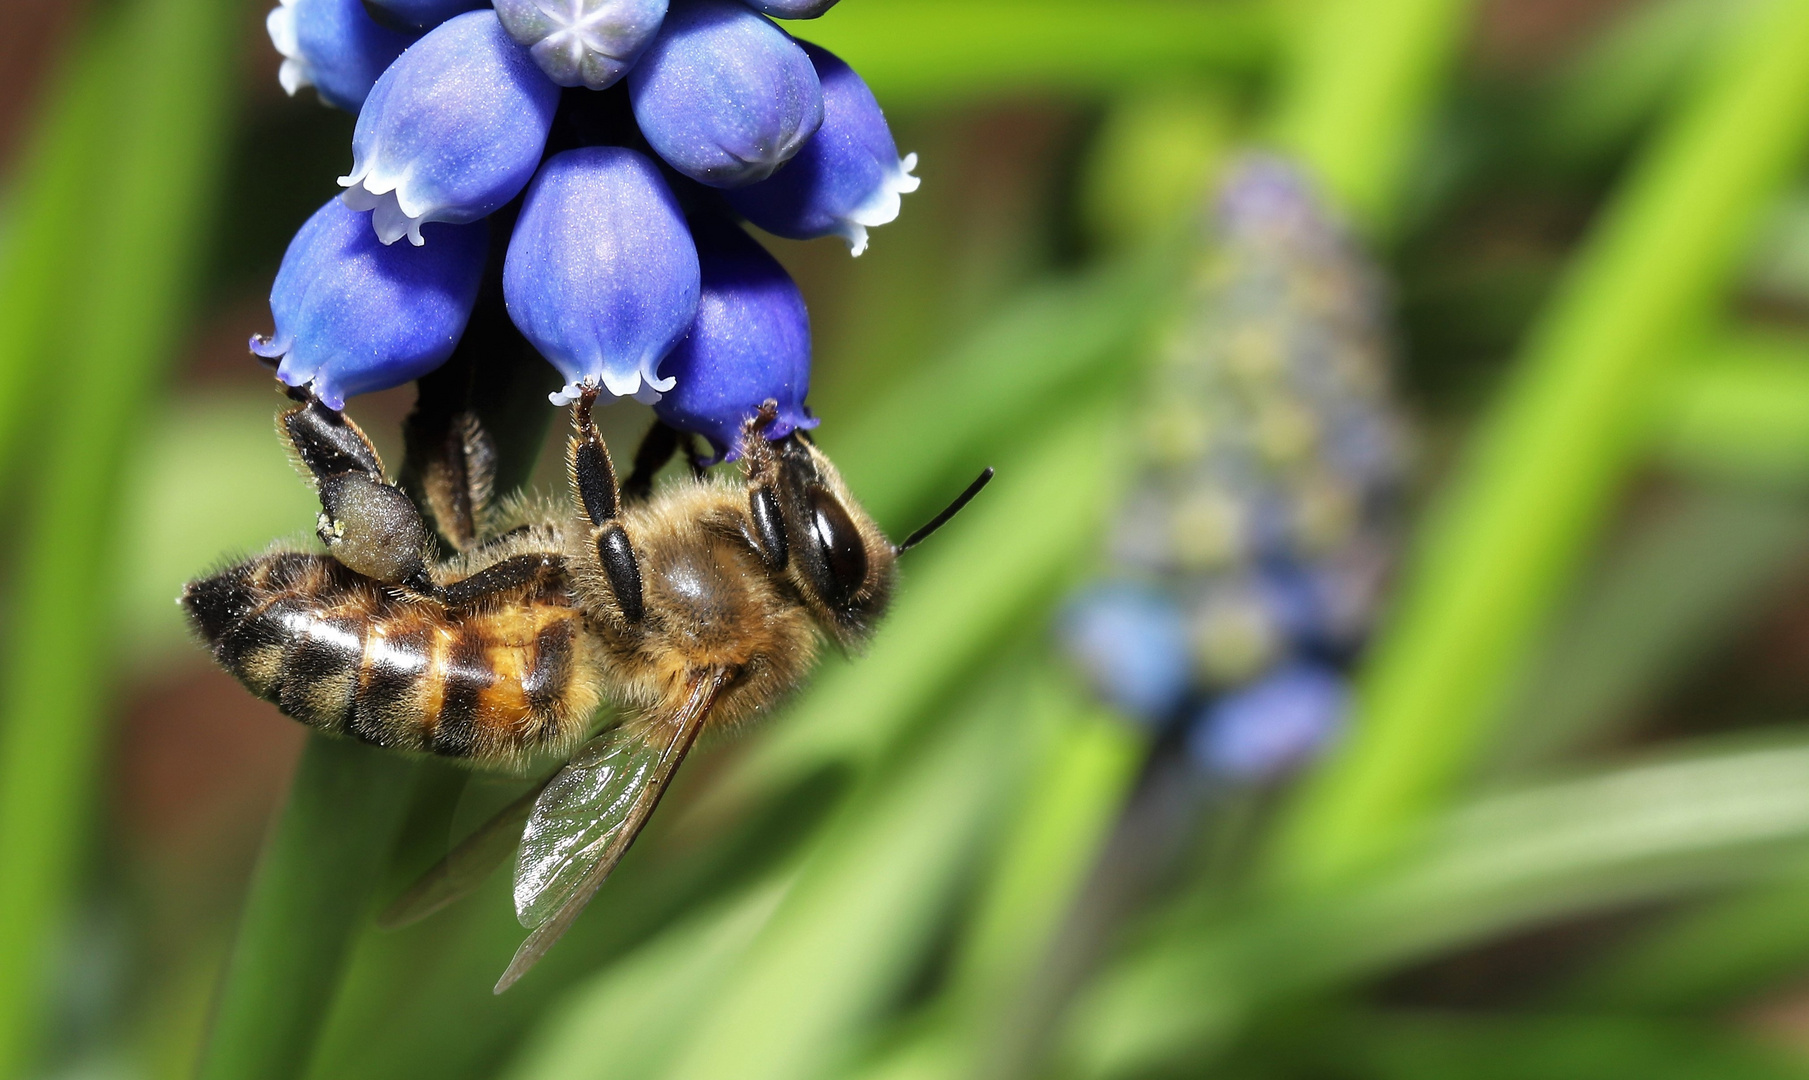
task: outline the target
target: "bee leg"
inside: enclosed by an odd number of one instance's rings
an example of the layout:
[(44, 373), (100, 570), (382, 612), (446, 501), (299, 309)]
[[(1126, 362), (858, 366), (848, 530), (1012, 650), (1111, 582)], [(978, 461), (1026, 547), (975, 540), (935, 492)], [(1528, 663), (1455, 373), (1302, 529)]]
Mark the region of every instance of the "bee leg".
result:
[(780, 474), (778, 458), (763, 432), (776, 420), (776, 402), (769, 400), (744, 426), (742, 437), (742, 459), (747, 480), (750, 513), (756, 545), (764, 565), (773, 572), (784, 570), (789, 561), (789, 547), (780, 500)]
[[(451, 416), (445, 431), (428, 445), (410, 447), (411, 456), (421, 462), (417, 486), (442, 536), (458, 551), (470, 551), (486, 533), (494, 488), (497, 456), (496, 446), (475, 413), (467, 410)], [(426, 440), (425, 434), (414, 431), (412, 423), (409, 434)]]
[(629, 502), (644, 501), (651, 497), (655, 476), (680, 449), (680, 432), (661, 421), (656, 420), (643, 438), (636, 451), (630, 476), (621, 488), (623, 499)]
[(317, 521), (317, 533), (335, 560), (358, 574), (428, 596), (438, 595), (425, 565), (431, 541), (419, 509), (406, 494), (385, 480), (381, 461), (365, 434), (341, 412), (326, 407), (309, 392), (292, 390), (290, 395), (301, 403), (282, 414), (278, 424), (315, 486), (323, 509)]
[(568, 469), (573, 492), (579, 507), (593, 526), (592, 540), (598, 559), (625, 620), (638, 624), (644, 617), (642, 579), (635, 553), (620, 520), (621, 493), (606, 445), (592, 422), (591, 412), (598, 393), (588, 388), (572, 408), (575, 432), (568, 445)]

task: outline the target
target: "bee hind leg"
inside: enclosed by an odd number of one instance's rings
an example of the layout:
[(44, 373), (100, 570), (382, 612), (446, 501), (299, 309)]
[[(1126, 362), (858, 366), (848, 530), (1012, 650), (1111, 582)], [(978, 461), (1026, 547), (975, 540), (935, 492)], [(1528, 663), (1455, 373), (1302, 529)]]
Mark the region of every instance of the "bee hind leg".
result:
[(408, 495), (385, 479), (382, 463), (370, 441), (349, 417), (324, 405), (306, 390), (293, 390), (289, 392), (300, 404), (282, 413), (278, 425), (301, 465), (306, 469), (322, 504), (316, 532), (336, 561), (359, 574), (427, 596), (438, 595), (426, 566), (432, 543), (424, 518)]
[(636, 555), (620, 519), (622, 494), (607, 447), (592, 421), (592, 410), (599, 392), (588, 388), (573, 406), (574, 434), (568, 445), (568, 472), (576, 504), (591, 524), (593, 548), (624, 619), (630, 623), (640, 623), (645, 615), (641, 574)]

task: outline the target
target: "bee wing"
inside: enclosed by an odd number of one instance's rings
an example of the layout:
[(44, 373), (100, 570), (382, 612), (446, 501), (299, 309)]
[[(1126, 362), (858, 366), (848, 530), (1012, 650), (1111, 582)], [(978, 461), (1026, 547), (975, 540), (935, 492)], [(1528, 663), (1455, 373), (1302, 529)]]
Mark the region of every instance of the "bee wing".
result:
[(399, 929), (426, 918), (472, 892), (514, 852), (522, 836), (524, 826), (538, 797), (552, 779), (549, 775), (470, 834), (377, 916), (377, 926), (387, 930)]
[(499, 995), (526, 973), (573, 923), (640, 832), (695, 739), (729, 673), (717, 668), (696, 681), (686, 702), (667, 723), (654, 726), (652, 735), (637, 725), (633, 731), (618, 727), (595, 737), (554, 776), (535, 802), (522, 840), (515, 885), (515, 904), (521, 924), (532, 929), (494, 989)]

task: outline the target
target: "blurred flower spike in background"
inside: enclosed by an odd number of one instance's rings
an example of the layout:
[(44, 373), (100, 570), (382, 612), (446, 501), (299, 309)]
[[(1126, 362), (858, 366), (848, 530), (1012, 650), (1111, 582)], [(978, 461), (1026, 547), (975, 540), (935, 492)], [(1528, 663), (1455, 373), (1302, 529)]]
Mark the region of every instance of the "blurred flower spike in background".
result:
[(1407, 461), (1404, 416), (1392, 397), (1384, 299), (1369, 261), (1321, 208), (1304, 176), (1279, 158), (1251, 155), (1233, 162), (1210, 203), (1186, 289), (1171, 319), (1142, 403), (1147, 441), (1115, 530), (1107, 579), (1069, 602), (1061, 642), (1101, 697), (1139, 721), (1160, 728), (1184, 724), (1194, 759), (1212, 773), (1253, 780), (1279, 775), (1329, 741), (1346, 712), (1341, 676), (1372, 625), (1393, 555)]
[[(809, 383), (809, 321), (795, 284), (726, 218), (703, 308), (699, 307), (698, 251), (683, 213), (740, 213), (773, 233), (796, 239), (841, 235), (859, 255), (871, 228), (897, 218), (902, 194), (916, 189), (915, 155), (901, 160), (878, 102), (852, 69), (825, 51), (795, 40), (766, 17), (811, 18), (831, 3), (747, 3), (731, 0), (508, 0), (498, 4), (287, 0), (267, 20), (288, 92), (314, 84), (324, 103), (359, 112), (342, 201), (381, 244), (431, 248), (439, 235), (428, 223), (468, 224), (508, 207), (513, 235), (497, 235), (508, 314), (522, 333), (567, 379), (553, 402), (570, 402), (582, 386), (651, 403), (689, 379), (664, 415), (671, 426), (709, 440), (718, 458), (734, 458), (738, 428), (768, 398), (780, 404), (769, 438), (815, 424), (803, 402)], [(341, 317), (306, 314), (378, 265), (405, 264), (346, 243), (326, 246), (298, 236), (271, 298), (278, 331), (258, 343), (259, 355), (283, 359), (282, 378), (307, 382), (332, 399), (401, 385), (445, 361), (444, 320), (431, 330), (393, 290), (361, 307), (375, 345), (343, 341)], [(560, 109), (610, 109), (606, 100), (561, 96), (607, 92), (623, 79), (636, 129), (614, 148), (547, 144)], [(468, 261), (464, 250), (419, 263), (447, 271)], [(660, 157), (663, 169), (637, 151), (642, 145)], [(726, 189), (730, 205), (707, 189)], [(682, 340), (682, 355), (662, 366)]]

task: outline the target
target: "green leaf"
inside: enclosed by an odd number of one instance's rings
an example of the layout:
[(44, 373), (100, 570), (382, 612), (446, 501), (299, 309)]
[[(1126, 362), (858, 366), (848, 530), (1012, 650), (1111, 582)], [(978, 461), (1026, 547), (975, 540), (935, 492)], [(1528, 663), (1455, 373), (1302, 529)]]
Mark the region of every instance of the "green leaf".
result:
[(1809, 480), (1809, 340), (1748, 332), (1716, 340), (1709, 345), (1701, 359), (1673, 377), (1663, 396), (1655, 439), (1669, 462), (1689, 473), (1714, 478), (1799, 485)]
[(1297, 883), (1322, 882), (1362, 867), (1442, 803), (1488, 744), (1504, 693), (1604, 520), (1647, 435), (1655, 389), (1664, 385), (1685, 337), (1701, 330), (1719, 300), (1759, 211), (1784, 183), (1809, 133), (1809, 2), (1777, 0), (1764, 6), (1720, 56), (1704, 86), (1635, 170), (1572, 268), (1567, 284), (1531, 334), (1512, 381), (1481, 425), (1431, 520), (1423, 527), (1387, 631), (1377, 643), (1359, 689), (1361, 720), (1342, 751), (1306, 789), (1276, 855), (1280, 876)]
[(701, 1007), (730, 979), (790, 886), (788, 875), (783, 880), (751, 891), (680, 923), (568, 993), (552, 1014), (529, 1035), (512, 1064), (503, 1071), (504, 1080), (648, 1080), (670, 1067), (699, 1022)]
[(1668, 692), (1696, 673), (1714, 650), (1776, 600), (1776, 582), (1799, 558), (1809, 540), (1809, 507), (1800, 495), (1747, 485), (1714, 485), (1682, 489), (1638, 519), (1636, 531), (1601, 557), (1596, 575), (1576, 590), (1566, 604), (1568, 612), (1539, 644), (1537, 657), (1500, 726), (1501, 737), (1484, 767), (1500, 775), (1578, 748), (1608, 744)]
[(290, 795), (256, 870), (198, 1074), (201, 1080), (234, 1080), (245, 1077), (278, 1080), (305, 1075), (358, 926), (366, 919), (372, 895), (400, 828), (414, 777), (414, 763), (405, 757), (353, 741), (312, 734), (295, 774)]
[(1315, 6), (1297, 43), (1273, 124), (1275, 140), (1312, 170), (1335, 206), (1371, 235), (1387, 236), (1399, 214), (1408, 176), (1444, 74), (1456, 54), (1469, 13), (1469, 0), (1325, 0)]
[(867, 0), (861, 4), (839, 5), (817, 21), (789, 24), (793, 33), (835, 51), (859, 71), (888, 109), (906, 109), (1025, 90), (1094, 92), (1115, 89), (1125, 82), (1209, 69), (1248, 71), (1260, 67), (1275, 51), (1272, 5), (1242, 0), (1192, 3), (1169, 0), (1116, 0), (1104, 7), (1089, 0)]
[[(28, 1069), (41, 1026), (45, 945), (62, 916), (86, 839), (113, 656), (114, 572), (131, 540), (116, 530), (121, 475), (142, 415), (155, 404), (158, 378), (173, 356), (205, 232), (227, 123), (240, 9), (225, 0), (137, 0), (96, 17), (116, 19), (54, 113), (59, 129), (46, 134), (38, 177), (19, 197), (43, 202), (17, 204), (5, 278), (0, 339), (8, 352), (0, 356), (0, 449), (21, 408), (39, 418), (33, 489), (21, 518), (28, 523), (15, 581), (11, 624), (32, 629), (10, 637), (0, 666), (0, 882), (0, 1078)], [(46, 237), (70, 219), (69, 198), (77, 199), (83, 227)], [(45, 178), (94, 173), (62, 191)], [(20, 394), (26, 404), (11, 407), (3, 397)]]
[(1306, 1040), (1275, 1031), (1260, 1043), (1264, 1063), (1280, 1061), (1302, 1071), (1332, 1070), (1355, 1080), (1780, 1080), (1803, 1080), (1809, 1067), (1783, 1051), (1759, 1045), (1757, 1041), (1692, 1019), (1584, 1015), (1482, 1016), (1458, 1013), (1353, 1010), (1295, 1018), (1311, 1025), (1315, 1037)]
[(1809, 747), (1801, 744), (1699, 753), (1479, 800), (1439, 820), (1416, 852), (1361, 879), (1285, 901), (1260, 897), (1243, 916), (1214, 924), (1182, 912), (1153, 934), (1096, 988), (1077, 1015), (1071, 1048), (1087, 1076), (1119, 1076), (1166, 1061), (1191, 1060), (1215, 1052), (1260, 1009), (1282, 1000), (1333, 990), (1445, 951), (1549, 920), (1641, 901), (1697, 894), (1730, 883), (1796, 871), (1809, 851)]
[(696, 1033), (666, 1077), (672, 1080), (724, 1077), (800, 1080), (818, 1075), (855, 1052), (857, 1032), (899, 991), (924, 952), (955, 886), (999, 825), (1003, 798), (1016, 786), (1023, 768), (1023, 666), (1013, 663), (984, 685), (970, 703), (953, 711), (916, 752), (894, 762), (848, 799), (809, 854), (792, 889), (723, 987), (698, 1007)]

